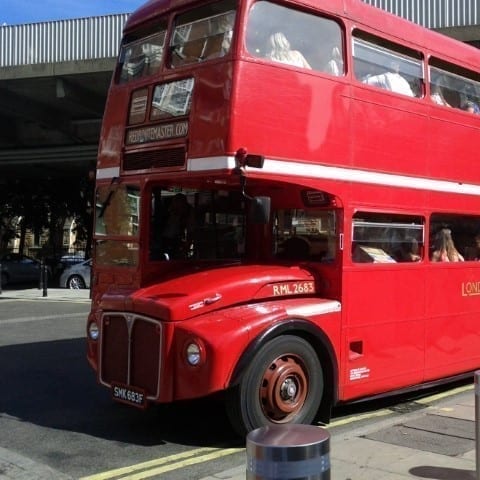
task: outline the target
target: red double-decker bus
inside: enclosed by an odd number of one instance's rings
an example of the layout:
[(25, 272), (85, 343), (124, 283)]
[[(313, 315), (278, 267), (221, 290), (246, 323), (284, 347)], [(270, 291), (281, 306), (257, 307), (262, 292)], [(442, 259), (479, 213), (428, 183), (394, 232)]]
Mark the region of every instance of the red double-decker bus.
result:
[(97, 166), (95, 244), (91, 311), (88, 321), (88, 360), (101, 384), (111, 389), (114, 400), (137, 406), (197, 398), (224, 391), (227, 412), (239, 434), (267, 424), (326, 422), (334, 404), (421, 387), (471, 374), (480, 364), (480, 236), (480, 175), (474, 166), (480, 139), (480, 51), (354, 0), (271, 1), (267, 0), (151, 0), (129, 17), (106, 106)]

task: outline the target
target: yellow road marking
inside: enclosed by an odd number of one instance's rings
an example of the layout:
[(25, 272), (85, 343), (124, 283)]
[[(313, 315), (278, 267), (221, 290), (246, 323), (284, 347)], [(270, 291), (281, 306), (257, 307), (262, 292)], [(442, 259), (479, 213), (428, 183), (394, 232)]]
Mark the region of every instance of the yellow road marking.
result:
[[(363, 414), (357, 415), (344, 419), (336, 420), (330, 423), (325, 427), (333, 427), (345, 425), (359, 421), (367, 419), (390, 415), (390, 414), (394, 413), (389, 409), (383, 409)], [(452, 396), (456, 394), (465, 392), (471, 390), (475, 387), (472, 385), (465, 385), (467, 386), (457, 387), (457, 388), (440, 393), (431, 395), (415, 401), (414, 402), (419, 404), (426, 405), (438, 400)]]
[(344, 419), (336, 420), (328, 424), (327, 427), (335, 427), (344, 425), (362, 420), (384, 416), (392, 414), (392, 411), (386, 410), (378, 410), (378, 411), (357, 415)]
[(474, 386), (472, 385), (468, 385), (466, 386), (458, 387), (454, 389), (444, 392), (437, 394), (432, 395), (416, 401), (416, 403), (425, 404), (427, 404), (431, 402), (452, 396), (456, 394), (465, 392), (469, 390), (473, 390)]
[(181, 468), (192, 465), (212, 460), (241, 451), (245, 449), (239, 448), (233, 448), (218, 451), (213, 453), (197, 457), (191, 458), (175, 464), (170, 464), (163, 467), (156, 468), (151, 470), (144, 471), (133, 475), (122, 477), (122, 480), (140, 480)]
[(149, 461), (96, 474), (80, 478), (79, 480), (105, 480), (120, 477), (124, 480), (133, 480), (147, 478), (191, 465), (201, 463), (235, 453), (242, 451), (244, 448), (236, 448), (226, 449), (205, 447)]

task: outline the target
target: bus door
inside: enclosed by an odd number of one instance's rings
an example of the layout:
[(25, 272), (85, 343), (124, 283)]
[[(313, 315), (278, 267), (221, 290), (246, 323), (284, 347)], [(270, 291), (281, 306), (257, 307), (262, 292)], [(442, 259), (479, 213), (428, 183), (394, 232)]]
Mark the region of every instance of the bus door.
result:
[(424, 265), (425, 261), (423, 219), (416, 216), (365, 212), (356, 212), (352, 224), (351, 253), (352, 265), (344, 267), (343, 310), (344, 339), (343, 380), (345, 398), (353, 398), (391, 390), (421, 382), (424, 374), (425, 284)]

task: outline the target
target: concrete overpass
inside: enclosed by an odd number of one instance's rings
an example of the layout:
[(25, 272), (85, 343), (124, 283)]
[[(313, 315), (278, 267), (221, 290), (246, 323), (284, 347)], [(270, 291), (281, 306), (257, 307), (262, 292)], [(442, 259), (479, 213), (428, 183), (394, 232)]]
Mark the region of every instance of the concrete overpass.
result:
[(84, 175), (95, 161), (105, 100), (117, 54), (122, 30), (129, 14), (115, 15), (0, 27), (0, 185), (20, 176), (48, 177), (55, 178), (67, 175)]

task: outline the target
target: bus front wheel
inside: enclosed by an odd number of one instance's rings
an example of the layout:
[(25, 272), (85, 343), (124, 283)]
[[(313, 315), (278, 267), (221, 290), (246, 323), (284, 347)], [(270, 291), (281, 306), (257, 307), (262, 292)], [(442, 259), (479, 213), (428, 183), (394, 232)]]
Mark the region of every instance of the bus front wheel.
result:
[(234, 428), (242, 436), (252, 430), (266, 425), (295, 423), (310, 424), (314, 419), (320, 405), (324, 389), (323, 372), (317, 356), (311, 345), (303, 339), (292, 335), (276, 337), (265, 345), (254, 357), (245, 372), (239, 384), (227, 393), (227, 413)]

